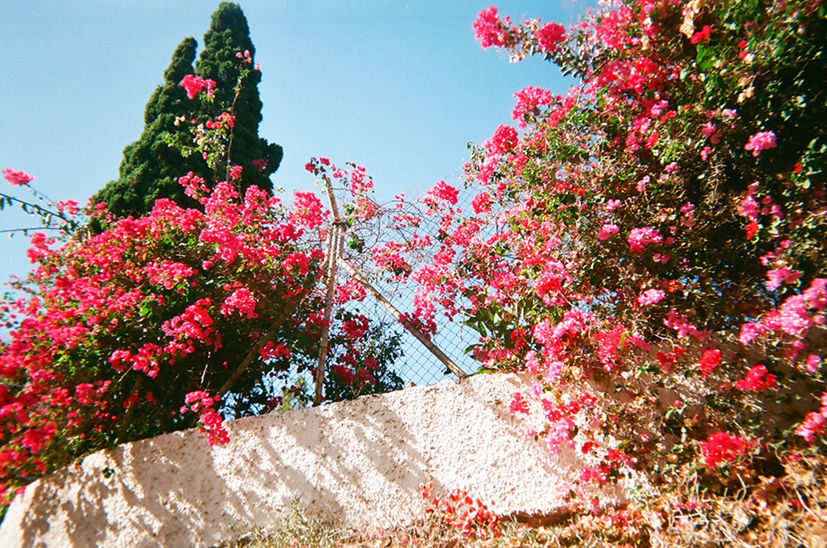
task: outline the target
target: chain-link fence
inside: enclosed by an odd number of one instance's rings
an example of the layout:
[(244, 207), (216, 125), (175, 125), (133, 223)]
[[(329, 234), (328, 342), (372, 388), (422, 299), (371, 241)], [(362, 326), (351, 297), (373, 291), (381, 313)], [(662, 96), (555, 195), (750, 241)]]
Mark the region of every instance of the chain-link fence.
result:
[[(320, 169), (331, 211), (325, 248), (326, 304), (324, 325), (333, 325), (338, 317), (337, 329), (342, 329), (342, 318), (366, 317), (373, 331), (371, 335), (378, 347), (392, 341), (393, 351), (385, 354), (383, 365), (392, 374), (372, 387), (363, 386), (347, 395), (331, 386), (342, 373), (339, 366), (347, 349), (335, 345), (336, 334), (324, 328), (319, 344), (319, 357), (314, 376), (309, 370), (293, 370), (273, 381), (270, 390), (277, 394), (281, 390), (287, 402), (293, 394), (302, 394), (290, 406), (311, 404), (306, 398), (313, 392), (313, 404), (366, 393), (386, 391), (405, 386), (434, 384), (443, 380), (462, 378), (477, 371), (479, 363), (470, 356), (469, 348), (479, 341), (479, 333), (462, 323), (460, 316), (450, 317), (445, 311), (444, 302), (436, 307), (432, 318), (422, 314), (423, 302), (420, 285), (414, 279), (417, 271), (432, 264), (456, 217), (471, 209), (471, 202), (480, 189), (441, 187), (447, 194), (435, 198), (431, 192), (379, 205), (364, 194), (354, 193), (348, 177), (331, 167), (332, 178)], [(468, 303), (454, 302), (455, 309), (461, 309)], [(354, 366), (346, 375), (357, 372)]]
[[(438, 307), (434, 318), (433, 333), (426, 337), (431, 344), (421, 342), (409, 326), (417, 323), (415, 300), (418, 285), (407, 275), (432, 261), (438, 242), (446, 210), (439, 207), (451, 208), (454, 215), (471, 209), (471, 201), (479, 189), (458, 187), (455, 204), (433, 204), (428, 208), (426, 195), (393, 202), (380, 208), (381, 213), (371, 219), (369, 228), (346, 233), (347, 243), (342, 254), (344, 283), (357, 282), (371, 287), (378, 295), (369, 290), (357, 308), (375, 324), (380, 325), (390, 333), (400, 333), (402, 345), (402, 355), (393, 364), (393, 368), (406, 384), (429, 385), (445, 379), (458, 377), (458, 371), (467, 375), (476, 371), (479, 365), (466, 350), (478, 341), (479, 333), (462, 324), (459, 318), (450, 318)], [(400, 265), (394, 275), (394, 265), (385, 260), (377, 260), (374, 251), (380, 249), (409, 249), (416, 248), (416, 252), (406, 254), (407, 265)], [(431, 240), (429, 245), (410, 245), (426, 239)]]

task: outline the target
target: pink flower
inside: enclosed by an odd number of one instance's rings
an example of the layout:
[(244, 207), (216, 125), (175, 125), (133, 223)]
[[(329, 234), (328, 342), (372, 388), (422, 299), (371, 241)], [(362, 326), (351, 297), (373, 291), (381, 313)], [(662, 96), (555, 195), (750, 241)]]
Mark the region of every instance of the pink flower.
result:
[(779, 310), (780, 314), (778, 319), (781, 329), (786, 333), (793, 336), (800, 336), (811, 324), (811, 320), (804, 295), (797, 295), (787, 299)]
[(753, 156), (756, 157), (764, 150), (770, 149), (776, 147), (776, 137), (773, 131), (766, 132), (759, 132), (750, 137), (747, 144), (744, 146), (745, 150), (752, 151)]
[(810, 307), (814, 308), (819, 311), (824, 310), (827, 305), (827, 278), (816, 278), (811, 282), (810, 287), (806, 290), (802, 294)]
[(205, 79), (199, 76), (194, 76), (190, 74), (184, 76), (179, 85), (181, 85), (186, 91), (188, 99), (192, 99), (206, 88), (208, 97), (213, 97), (213, 92), (216, 82), (210, 79)]
[(816, 373), (820, 367), (821, 363), (821, 359), (818, 355), (810, 354), (807, 359), (805, 365), (806, 370), (811, 373)]
[(646, 245), (659, 243), (663, 241), (662, 237), (656, 229), (649, 227), (633, 228), (628, 237), (628, 241), (631, 251), (636, 252), (642, 251)]
[(770, 270), (767, 273), (768, 281), (764, 283), (769, 291), (774, 291), (784, 283), (791, 283), (799, 278), (800, 278), (800, 273), (791, 271), (789, 268), (784, 267), (776, 269)]
[(475, 213), (479, 214), (487, 212), (491, 210), (491, 206), (490, 197), (485, 193), (479, 193), (472, 201), (472, 206)]
[(750, 450), (753, 445), (752, 441), (720, 431), (709, 436), (707, 440), (701, 443), (701, 447), (704, 457), (706, 466), (712, 468), (722, 462), (732, 462)]
[(495, 131), (493, 136), (490, 141), (487, 142), (488, 148), (491, 153), (495, 153), (503, 154), (508, 152), (516, 146), (518, 142), (518, 137), (517, 132), (513, 127), (505, 125), (500, 125)]
[(753, 197), (751, 192), (750, 194), (740, 201), (738, 211), (739, 209), (739, 214), (754, 221), (757, 220), (760, 210), (760, 206), (757, 201)]
[(707, 122), (701, 129), (701, 133), (703, 137), (707, 138), (714, 134), (716, 130), (716, 125), (712, 122)]
[(571, 445), (572, 430), (575, 426), (574, 421), (569, 417), (564, 417), (550, 425), (547, 438), (549, 451), (553, 454), (560, 454), (560, 445), (566, 444)]
[(565, 40), (565, 28), (561, 25), (553, 22), (547, 24), (535, 31), (535, 37), (536, 37), (541, 50), (547, 53), (552, 53), (557, 50), (558, 44)]
[(701, 373), (701, 377), (707, 377), (721, 362), (721, 351), (718, 349), (712, 349), (704, 352), (698, 364)]
[(513, 414), (519, 413), (524, 414), (528, 414), (529, 411), (527, 403), (523, 398), (521, 393), (517, 392), (514, 395), (509, 407), (510, 412)]
[(238, 311), (244, 317), (257, 319), (258, 315), (255, 311), (257, 301), (250, 291), (243, 287), (236, 290), (229, 296), (225, 300), (221, 308), (221, 314), (225, 316), (230, 316), (233, 312)]
[(665, 297), (665, 293), (661, 290), (655, 289), (650, 289), (645, 291), (638, 296), (638, 302), (641, 306), (645, 306), (656, 303), (660, 301)]
[(746, 235), (748, 240), (751, 240), (760, 229), (760, 227), (753, 219), (745, 228)]
[(274, 344), (271, 340), (259, 349), (259, 355), (265, 360), (277, 359), (281, 357), (285, 357), (289, 358), (291, 355), (290, 349), (286, 347), (283, 343)]
[(646, 175), (640, 180), (636, 183), (636, 188), (638, 192), (644, 192), (646, 189), (646, 187), (652, 178), (648, 175)]
[(320, 199), (313, 192), (306, 192), (294, 191), (294, 206), (295, 210), (293, 215), (298, 223), (312, 230), (320, 225), (323, 221), (327, 214)]
[(309, 272), (309, 258), (304, 253), (290, 253), (282, 263), (282, 268), (288, 272), (292, 272), (294, 265), (298, 270), (298, 275), (303, 276)]
[(806, 415), (804, 422), (796, 429), (796, 433), (807, 441), (811, 443), (814, 441), (815, 435), (823, 433), (824, 426), (827, 421), (822, 413), (811, 412)]
[(525, 116), (528, 114), (535, 114), (540, 106), (551, 106), (554, 101), (552, 93), (548, 90), (533, 86), (528, 86), (517, 92), (513, 95), (516, 101), (512, 114), (512, 119), (517, 120), (520, 128), (525, 127)]
[(740, 331), (739, 340), (743, 345), (747, 346), (760, 334), (762, 330), (760, 325), (753, 322), (747, 322), (742, 325)]
[(562, 373), (564, 365), (561, 361), (550, 361), (547, 366), (546, 371), (545, 378), (547, 382), (552, 383), (558, 379)]
[(690, 39), (690, 41), (693, 45), (710, 38), (712, 30), (709, 25), (705, 25), (702, 29), (693, 35)]
[(700, 153), (701, 158), (703, 161), (707, 161), (709, 157), (710, 152), (712, 151), (711, 147), (707, 146), (704, 146)]
[(21, 170), (19, 171), (15, 171), (10, 168), (2, 170), (2, 173), (7, 182), (14, 186), (27, 186), (35, 178)]
[(230, 178), (233, 182), (234, 181), (238, 180), (241, 176), (243, 168), (243, 166), (235, 165), (230, 168)]
[(618, 207), (621, 205), (621, 201), (616, 199), (612, 199), (607, 201), (606, 206), (606, 210), (610, 212), (612, 212)]
[(499, 20), (496, 6), (493, 6), (481, 11), (472, 26), (475, 33), (475, 38), (479, 41), (482, 48), (487, 48), (492, 46), (501, 47), (505, 45), (508, 37), (508, 26), (510, 23), (510, 19), (506, 18), (505, 22)]
[(458, 201), (458, 190), (444, 181), (439, 181), (428, 192), (428, 196), (432, 199), (443, 200), (454, 206)]
[(613, 235), (619, 232), (619, 226), (612, 224), (604, 224), (599, 230), (597, 235), (599, 240), (603, 241), (609, 238)]
[(777, 384), (775, 375), (769, 374), (765, 366), (761, 364), (757, 364), (749, 370), (744, 378), (736, 381), (736, 389), (743, 391), (761, 391), (770, 388), (776, 388)]
[(204, 179), (196, 175), (191, 171), (178, 179), (178, 183), (184, 187), (186, 196), (196, 198), (201, 195), (209, 193), (209, 189), (206, 185)]
[(51, 442), (55, 435), (57, 430), (56, 423), (50, 422), (43, 426), (35, 429), (28, 429), (24, 435), (21, 444), (30, 451), (33, 455), (38, 453)]

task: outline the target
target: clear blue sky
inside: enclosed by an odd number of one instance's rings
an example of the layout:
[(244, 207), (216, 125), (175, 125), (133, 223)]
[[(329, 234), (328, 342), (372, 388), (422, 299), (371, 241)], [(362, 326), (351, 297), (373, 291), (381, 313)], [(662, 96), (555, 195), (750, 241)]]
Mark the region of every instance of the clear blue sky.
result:
[[(533, 84), (562, 93), (570, 86), (553, 65), (535, 59), (513, 64), (493, 50), (481, 50), (473, 38), (472, 21), (492, 0), (396, 1), (249, 0), (240, 2), (249, 23), (263, 77), (259, 88), (264, 107), (260, 135), (285, 147), (285, 159), (272, 181), (286, 190), (312, 188), (313, 178), (302, 169), (310, 156), (326, 156), (338, 162), (351, 160), (365, 166), (375, 179), (379, 199), (424, 190), (440, 179), (456, 180), (467, 157), (466, 142), (483, 142), (500, 123), (509, 123), (514, 91)], [(34, 185), (54, 199), (74, 199), (85, 205), (87, 198), (116, 176), (124, 146), (140, 137), (145, 102), (161, 80), (175, 46), (187, 35), (201, 41), (217, 1), (187, 0), (3, 0), (0, 30), (0, 168), (23, 169), (36, 177)], [(532, 17), (569, 24), (592, 3), (584, 0), (496, 1), (500, 13), (515, 20)], [(0, 282), (28, 270), (24, 236), (0, 237)], [(7, 211), (0, 212), (0, 229), (33, 223)]]

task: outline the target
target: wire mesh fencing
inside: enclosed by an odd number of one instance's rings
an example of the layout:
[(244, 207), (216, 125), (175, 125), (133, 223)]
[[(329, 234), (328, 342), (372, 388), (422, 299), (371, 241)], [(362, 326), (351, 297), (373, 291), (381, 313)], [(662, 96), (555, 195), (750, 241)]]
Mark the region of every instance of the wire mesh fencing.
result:
[[(471, 208), (471, 201), (478, 190), (473, 188), (458, 188), (447, 204), (438, 203), (427, 196), (420, 196), (383, 205), (365, 226), (352, 228), (345, 233), (346, 244), (341, 251), (339, 284), (358, 284), (368, 289), (357, 307), (375, 324), (400, 336), (402, 353), (392, 364), (394, 371), (408, 384), (427, 385), (451, 378), (455, 379), (475, 372), (479, 365), (471, 356), (468, 350), (478, 339), (478, 333), (461, 322), (459, 318), (451, 317), (439, 306), (428, 326), (419, 320), (418, 311), (421, 306), (421, 296), (417, 297), (418, 286), (411, 274), (432, 262), (445, 228), (446, 215), (456, 215)], [(345, 190), (339, 189), (335, 193), (341, 195)]]

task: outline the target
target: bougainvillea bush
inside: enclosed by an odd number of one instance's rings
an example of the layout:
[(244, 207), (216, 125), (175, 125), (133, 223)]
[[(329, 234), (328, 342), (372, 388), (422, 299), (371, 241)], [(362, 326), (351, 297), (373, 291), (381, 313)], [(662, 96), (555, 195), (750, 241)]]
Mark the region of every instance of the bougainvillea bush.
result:
[[(42, 217), (46, 230), (34, 234), (28, 255), (34, 268), (26, 279), (16, 282), (17, 296), (1, 302), (6, 338), (0, 345), (0, 500), (8, 502), (17, 488), (77, 457), (100, 448), (194, 426), (204, 430), (211, 445), (229, 441), (223, 420), (308, 402), (309, 382), (317, 368), (324, 316), (326, 238), (330, 215), (316, 194), (296, 191), (291, 204), (253, 185), (239, 195), (241, 166), (225, 166), (233, 140), (233, 111), (203, 120), (193, 115), (180, 121), (192, 127), (195, 143), (180, 143), (188, 154), (201, 154), (222, 180), (208, 182), (190, 172), (179, 178), (189, 201), (183, 206), (161, 198), (146, 217), (119, 219), (107, 213), (105, 204), (95, 204), (82, 213), (74, 202), (40, 205), (5, 197), (3, 202), (15, 203)], [(343, 283), (337, 290), (329, 337), (331, 350), (325, 361), (327, 401), (401, 388), (402, 381), (388, 366), (402, 353), (398, 335), (384, 331), (357, 311), (365, 292)], [(211, 102), (211, 81), (189, 76), (180, 81), (190, 100)], [(33, 190), (31, 175), (9, 168), (2, 173), (9, 184)], [(367, 204), (368, 185), (352, 191), (352, 198)], [(238, 54), (243, 69), (250, 55)]]
[[(296, 207), (285, 207), (279, 200), (252, 186), (242, 199), (229, 183), (219, 183), (214, 190), (199, 197), (204, 209), (184, 209), (167, 200), (159, 200), (150, 215), (139, 219), (102, 220), (104, 229), (98, 234), (50, 238), (37, 234), (28, 255), (36, 267), (20, 287), (32, 296), (4, 304), (11, 339), (0, 348), (2, 415), (2, 476), (5, 483), (14, 483), (96, 448), (202, 423), (214, 443), (226, 437), (214, 404), (228, 391), (248, 393), (259, 383), (270, 357), (289, 353), (292, 336), (313, 324), (313, 292), (323, 251), (302, 236), (322, 223), (321, 203), (308, 197)], [(184, 177), (189, 193), (196, 196), (203, 182), (198, 177)]]
[[(825, 447), (824, 325), (827, 302), (827, 203), (824, 178), (825, 61), (825, 9), (821, 2), (629, 0), (592, 12), (571, 28), (535, 19), (516, 24), (492, 7), (482, 11), (473, 26), (480, 45), (507, 51), (513, 61), (538, 54), (581, 80), (563, 96), (532, 86), (516, 91), (512, 123), (498, 127), (487, 141), (474, 149), (467, 170), (467, 186), (479, 189), (469, 212), (456, 210), (457, 190), (440, 182), (429, 195), (442, 219), (431, 263), (411, 270), (410, 278), (419, 284), (420, 317), (425, 321), (442, 311), (467, 323), (481, 334), (473, 353), (487, 368), (526, 371), (537, 380), (529, 392), (515, 394), (511, 412), (522, 413), (537, 405), (547, 419), (530, 432), (552, 451), (573, 450), (595, 462), (581, 473), (580, 484), (603, 484), (630, 469), (646, 469), (662, 480), (664, 471), (681, 469), (720, 479), (733, 471), (771, 473), (802, 451), (821, 453)], [(613, 449), (600, 442), (614, 438)]]

